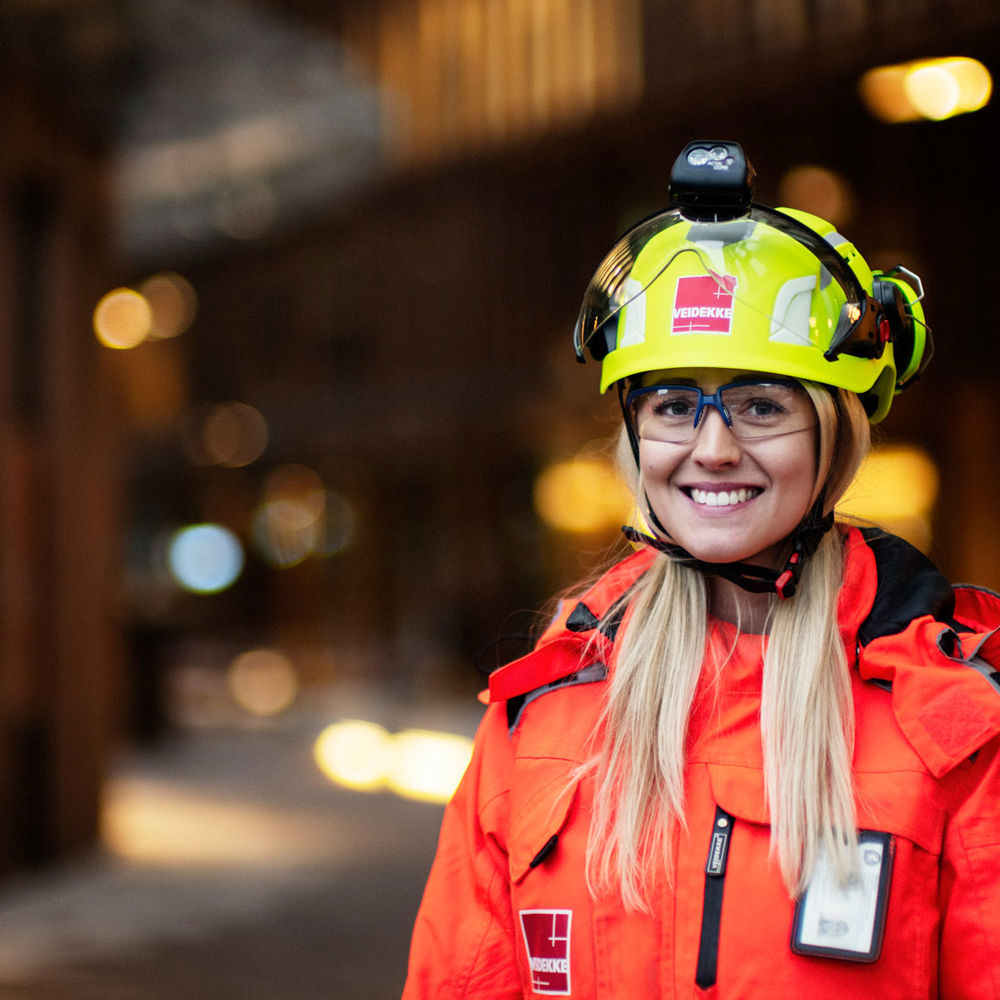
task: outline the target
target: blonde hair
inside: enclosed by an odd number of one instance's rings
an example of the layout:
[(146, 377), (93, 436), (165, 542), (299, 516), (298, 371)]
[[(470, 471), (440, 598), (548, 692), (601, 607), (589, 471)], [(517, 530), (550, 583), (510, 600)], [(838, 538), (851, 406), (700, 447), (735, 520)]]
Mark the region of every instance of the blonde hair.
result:
[[(595, 774), (596, 791), (587, 852), (587, 879), (595, 896), (617, 887), (629, 908), (645, 909), (647, 879), (671, 863), (671, 839), (677, 826), (684, 827), (685, 750), (689, 716), (703, 667), (709, 599), (703, 574), (661, 554), (622, 602), (630, 607), (619, 635), (607, 703), (596, 735), (598, 749), (586, 768)], [(771, 848), (790, 893), (800, 895), (812, 872), (821, 843), (842, 879), (853, 870), (856, 838), (851, 768), (854, 729), (849, 670), (836, 616), (843, 566), (841, 532), (827, 531), (814, 554), (806, 561), (796, 597), (785, 602), (772, 597), (764, 659), (761, 716), (765, 790), (771, 816)], [(805, 383), (818, 417), (817, 479), (813, 500), (823, 498), (823, 513), (830, 512), (851, 481), (869, 446), (869, 422), (856, 395)], [(640, 489), (632, 451), (623, 433), (618, 456), (628, 466), (634, 489)]]

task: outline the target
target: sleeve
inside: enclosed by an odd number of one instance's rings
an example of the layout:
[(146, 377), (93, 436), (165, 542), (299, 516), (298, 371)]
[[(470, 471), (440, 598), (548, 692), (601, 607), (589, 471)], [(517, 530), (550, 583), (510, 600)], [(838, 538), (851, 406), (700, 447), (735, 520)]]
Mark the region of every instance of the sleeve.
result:
[(515, 931), (510, 897), (506, 837), (511, 757), (503, 705), (490, 707), (480, 727), (470, 765), (444, 815), (438, 847), (415, 924), (403, 1000), (456, 1000), (463, 997), (478, 1000), (504, 1000), (523, 996), (517, 967)]
[(1000, 774), (1000, 740), (994, 739), (983, 748), (963, 776), (966, 783), (961, 803), (954, 813), (946, 833), (941, 873), (941, 940), (939, 952), (940, 1000), (994, 1000), (1000, 996), (1000, 963), (997, 956), (997, 942), (1000, 938)]

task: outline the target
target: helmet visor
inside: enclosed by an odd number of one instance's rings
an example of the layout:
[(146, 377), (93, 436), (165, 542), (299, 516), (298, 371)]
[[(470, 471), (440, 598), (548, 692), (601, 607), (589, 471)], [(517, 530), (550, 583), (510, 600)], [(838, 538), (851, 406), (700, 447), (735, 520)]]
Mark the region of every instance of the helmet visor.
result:
[[(823, 289), (831, 313), (827, 331), (815, 331), (822, 339), (813, 342), (830, 361), (842, 353), (869, 358), (881, 357), (887, 337), (877, 322), (879, 312), (846, 260), (822, 237), (791, 216), (754, 204), (742, 218), (717, 222), (692, 222), (677, 209), (663, 212), (634, 227), (617, 244), (596, 271), (587, 290), (574, 332), (574, 345), (579, 360), (583, 361), (585, 349), (597, 360), (627, 342), (628, 332), (618, 331), (616, 321), (625, 309), (678, 264), (686, 274), (703, 276), (709, 282), (698, 289), (695, 282), (687, 283), (692, 302), (674, 302), (673, 319), (694, 322), (689, 332), (716, 333), (713, 322), (726, 320), (726, 308), (736, 302), (766, 317), (771, 325), (781, 327), (784, 319), (773, 298), (766, 304), (757, 297), (753, 286), (763, 283), (773, 287), (796, 254), (808, 251), (807, 266), (792, 267), (791, 273), (820, 269), (814, 286)], [(802, 338), (802, 332), (789, 328), (782, 336)], [(742, 270), (742, 279), (732, 277), (733, 269)]]

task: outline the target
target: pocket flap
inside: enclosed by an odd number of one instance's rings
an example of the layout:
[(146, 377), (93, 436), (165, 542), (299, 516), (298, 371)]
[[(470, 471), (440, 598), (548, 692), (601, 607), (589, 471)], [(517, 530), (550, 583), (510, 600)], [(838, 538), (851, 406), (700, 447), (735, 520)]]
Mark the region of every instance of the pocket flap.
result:
[(513, 882), (520, 882), (532, 867), (532, 863), (552, 838), (561, 832), (578, 794), (579, 778), (574, 775), (575, 762), (565, 760), (537, 759), (519, 759), (515, 764), (515, 776), (511, 793), (511, 824), (508, 848), (510, 872)]
[(769, 825), (770, 819), (765, 797), (763, 775), (759, 767), (711, 763), (704, 765), (708, 768), (710, 785), (715, 802), (735, 818), (761, 825)]
[(928, 775), (915, 772), (897, 772), (884, 773), (864, 772), (855, 775), (859, 827), (893, 834), (906, 838), (930, 853), (941, 854), (947, 815), (938, 802), (937, 783)]
[[(902, 836), (935, 855), (941, 852), (947, 814), (936, 801), (934, 780), (927, 775), (913, 772), (894, 771), (883, 773), (860, 772), (854, 775), (858, 827)], [(770, 825), (770, 818), (765, 799), (763, 773), (759, 768), (707, 763), (712, 793), (717, 804), (738, 819), (761, 825)]]

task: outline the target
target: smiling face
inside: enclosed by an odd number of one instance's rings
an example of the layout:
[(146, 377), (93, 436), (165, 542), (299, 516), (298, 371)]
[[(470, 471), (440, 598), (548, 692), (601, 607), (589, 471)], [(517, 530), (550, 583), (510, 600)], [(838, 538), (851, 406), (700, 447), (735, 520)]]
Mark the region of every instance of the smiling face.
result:
[[(682, 444), (640, 436), (638, 452), (642, 484), (652, 512), (673, 541), (701, 560), (715, 563), (744, 562), (780, 569), (785, 542), (805, 516), (813, 500), (817, 476), (816, 414), (804, 389), (795, 396), (808, 412), (792, 432), (750, 439), (737, 437), (714, 407), (706, 406), (694, 438)], [(730, 382), (767, 376), (713, 369), (691, 369), (657, 373), (643, 382), (693, 384), (707, 394)]]

